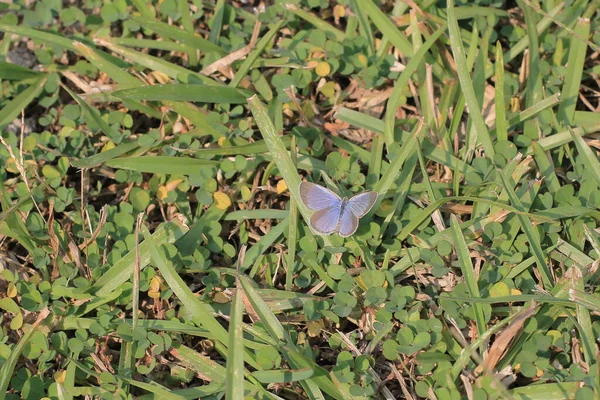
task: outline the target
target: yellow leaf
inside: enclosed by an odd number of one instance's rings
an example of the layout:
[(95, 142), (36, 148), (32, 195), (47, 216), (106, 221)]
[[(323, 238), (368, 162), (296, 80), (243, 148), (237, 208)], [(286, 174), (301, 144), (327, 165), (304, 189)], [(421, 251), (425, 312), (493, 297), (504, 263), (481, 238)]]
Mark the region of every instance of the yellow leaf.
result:
[(217, 291), (213, 297), (213, 301), (220, 304), (226, 304), (230, 302), (231, 302), (231, 300), (229, 296), (227, 296), (224, 292), (220, 292), (220, 290), (218, 293)]
[(315, 60), (311, 60), (306, 63), (306, 68), (309, 69), (314, 69), (318, 66), (319, 62)]
[(170, 82), (171, 81), (170, 77), (166, 74), (162, 72), (158, 71), (152, 71), (154, 72), (150, 73), (159, 83), (165, 84)]
[(10, 323), (10, 329), (15, 330), (17, 330), (21, 328), (23, 324), (23, 315), (19, 312), (20, 313), (16, 314), (14, 318), (13, 317)]
[(173, 179), (165, 184), (165, 185), (160, 186), (157, 190), (157, 198), (162, 201), (163, 200), (168, 196), (169, 192), (173, 191), (174, 190), (178, 187), (180, 183), (185, 182), (181, 179)]
[(501, 297), (508, 296), (510, 292), (510, 290), (507, 284), (503, 282), (498, 282), (492, 286), (489, 293), (490, 293), (490, 297)]
[(231, 145), (230, 141), (224, 136), (222, 137), (220, 137), (217, 142), (220, 147), (226, 147)]
[(356, 276), (355, 279), (355, 281), (358, 285), (360, 287), (365, 291), (369, 290), (368, 289), (368, 288), (360, 276)]
[(316, 66), (315, 71), (319, 76), (323, 77), (328, 76), (331, 71), (331, 67), (330, 66), (326, 61), (322, 61)]
[(41, 282), (42, 279), (40, 275), (36, 273), (35, 273), (31, 275), (29, 279), (29, 282), (34, 284), (37, 285)]
[(324, 58), (326, 54), (324, 52), (321, 48), (317, 47), (318, 48), (313, 49), (311, 54), (311, 58), (314, 59), (320, 59)]
[(250, 189), (246, 186), (242, 186), (240, 193), (243, 201), (249, 201), (251, 198), (252, 194)]
[(160, 297), (161, 291), (161, 287), (162, 281), (160, 277), (155, 275), (156, 276), (153, 276), (149, 285), (148, 294), (148, 296), (155, 299)]
[(323, 323), (319, 320), (320, 321), (312, 321), (308, 323), (307, 328), (308, 335), (311, 337), (317, 337), (321, 332), (323, 327)]
[(60, 370), (56, 372), (55, 371), (54, 375), (55, 381), (62, 384), (65, 382), (66, 376), (66, 370)]
[(153, 276), (149, 285), (149, 291), (153, 291), (156, 292), (160, 291), (160, 287), (162, 282), (160, 278), (160, 277), (156, 276)]
[(108, 141), (104, 146), (101, 151), (102, 152), (104, 152), (112, 149), (116, 147), (114, 143), (112, 141)]
[(377, 210), (376, 209), (377, 213), (381, 213), (386, 215), (391, 213), (394, 209), (393, 201), (392, 201), (388, 199), (384, 199), (380, 204)]
[(345, 9), (343, 5), (337, 4), (338, 5), (334, 6), (333, 12), (335, 17), (338, 18), (344, 17), (346, 13), (345, 14)]
[(6, 163), (6, 171), (12, 173), (18, 173), (18, 172), (14, 158), (9, 158)]
[(168, 196), (169, 192), (168, 188), (165, 186), (160, 186), (157, 191), (157, 198), (162, 201), (163, 200)]
[(50, 179), (57, 179), (61, 177), (61, 175), (59, 171), (54, 167), (50, 165), (44, 165), (42, 169), (42, 174), (46, 177)]
[(232, 203), (229, 197), (224, 193), (220, 191), (213, 193), (214, 202), (215, 206), (219, 209), (222, 210), (226, 210)]
[(26, 138), (23, 141), (23, 149), (26, 151), (30, 151), (36, 148), (37, 146), (37, 139), (33, 136), (29, 135), (31, 136), (24, 137)]
[(512, 112), (515, 112), (520, 111), (521, 107), (520, 106), (520, 101), (518, 97), (514, 96), (510, 98), (510, 108)]
[(17, 289), (13, 282), (10, 282), (7, 289), (7, 296), (11, 298), (13, 298), (18, 294)]
[(280, 194), (284, 192), (288, 189), (286, 182), (282, 179), (277, 184), (277, 193)]
[(333, 98), (335, 95), (335, 82), (327, 82), (321, 87), (320, 88), (321, 93), (328, 98)]
[(357, 57), (358, 60), (360, 64), (364, 67), (366, 67), (368, 64), (368, 58), (363, 54), (359, 54)]

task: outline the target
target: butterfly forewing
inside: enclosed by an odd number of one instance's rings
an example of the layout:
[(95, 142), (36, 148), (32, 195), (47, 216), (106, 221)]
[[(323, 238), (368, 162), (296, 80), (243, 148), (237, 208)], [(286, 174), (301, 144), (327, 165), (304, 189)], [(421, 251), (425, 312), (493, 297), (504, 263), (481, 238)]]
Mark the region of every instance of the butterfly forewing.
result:
[(310, 210), (315, 211), (323, 210), (332, 207), (340, 207), (342, 200), (338, 195), (326, 188), (309, 182), (301, 182), (299, 190), (301, 199)]
[(367, 214), (376, 202), (377, 198), (377, 193), (373, 191), (369, 191), (356, 195), (349, 199), (346, 208), (352, 211), (355, 216), (359, 218)]

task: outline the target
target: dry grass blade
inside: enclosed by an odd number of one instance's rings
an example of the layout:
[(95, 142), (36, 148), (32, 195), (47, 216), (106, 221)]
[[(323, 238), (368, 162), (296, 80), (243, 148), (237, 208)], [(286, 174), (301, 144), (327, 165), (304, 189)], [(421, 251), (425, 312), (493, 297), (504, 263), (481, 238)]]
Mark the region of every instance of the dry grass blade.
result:
[(489, 371), (493, 371), (498, 363), (507, 352), (511, 343), (519, 333), (526, 321), (534, 315), (536, 311), (536, 306), (533, 302), (529, 307), (520, 311), (517, 316), (501, 333), (497, 335), (489, 349), (485, 358), (483, 366), (479, 367), (478, 372), (482, 372), (484, 368)]
[(202, 69), (200, 73), (207, 76), (212, 74), (217, 71), (221, 71), (224, 75), (230, 77), (231, 72), (228, 69), (232, 63), (243, 58), (249, 54), (255, 46), (260, 32), (261, 24), (259, 20), (255, 25), (253, 33), (249, 44), (225, 56)]

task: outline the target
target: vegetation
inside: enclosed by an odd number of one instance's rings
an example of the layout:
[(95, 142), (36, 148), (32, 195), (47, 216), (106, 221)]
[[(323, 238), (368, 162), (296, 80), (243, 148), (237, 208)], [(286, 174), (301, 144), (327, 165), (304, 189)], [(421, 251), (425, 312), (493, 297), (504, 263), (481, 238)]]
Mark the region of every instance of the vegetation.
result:
[[(0, 310), (0, 398), (277, 399), (600, 399), (598, 262), (600, 258), (600, 148), (598, 4), (591, 1), (495, 1), (284, 0), (272, 2), (176, 0), (18, 0), (0, 3)], [(298, 196), (302, 179), (318, 183), (346, 196), (369, 189), (378, 192), (378, 201), (351, 238), (316, 235), (308, 226), (311, 213)]]

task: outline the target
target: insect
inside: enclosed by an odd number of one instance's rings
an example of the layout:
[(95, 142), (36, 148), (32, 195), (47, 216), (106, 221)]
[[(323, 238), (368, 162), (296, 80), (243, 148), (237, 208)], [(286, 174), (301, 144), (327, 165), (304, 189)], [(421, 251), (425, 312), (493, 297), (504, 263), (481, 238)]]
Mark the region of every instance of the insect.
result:
[(301, 182), (299, 189), (300, 195), (302, 200), (307, 207), (314, 212), (310, 219), (310, 225), (316, 231), (322, 234), (330, 234), (338, 231), (340, 236), (345, 237), (351, 236), (357, 230), (359, 219), (370, 211), (377, 199), (377, 193), (373, 191), (367, 191), (356, 195), (350, 198), (340, 198), (337, 194), (326, 188), (316, 184), (308, 182)]

